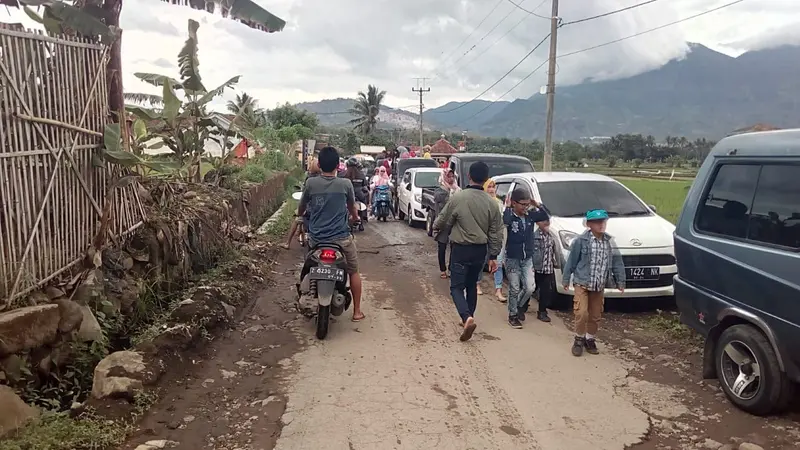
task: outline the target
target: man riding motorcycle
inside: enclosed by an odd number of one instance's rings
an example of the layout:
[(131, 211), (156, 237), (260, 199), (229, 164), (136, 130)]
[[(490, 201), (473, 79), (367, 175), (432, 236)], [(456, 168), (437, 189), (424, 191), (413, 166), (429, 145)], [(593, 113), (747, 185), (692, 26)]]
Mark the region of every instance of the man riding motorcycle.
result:
[(355, 204), (355, 195), (352, 183), (348, 180), (337, 177), (339, 158), (337, 150), (332, 147), (326, 147), (320, 150), (317, 160), (322, 173), (320, 176), (308, 179), (304, 187), (298, 210), (300, 216), (309, 211), (308, 239), (310, 250), (320, 243), (334, 243), (340, 247), (346, 260), (346, 269), (349, 276), (353, 302), (353, 322), (363, 320), (365, 316), (361, 310), (362, 282), (358, 268), (358, 253), (355, 242), (352, 236), (348, 219), (355, 221), (359, 220), (358, 211)]
[[(369, 187), (365, 176), (362, 171), (360, 162), (356, 158), (352, 157), (346, 161), (346, 170), (343, 177), (349, 179), (353, 186), (354, 190), (355, 199), (365, 205), (369, 203)], [(363, 223), (367, 221), (367, 213), (365, 211), (360, 218), (359, 231), (363, 231), (364, 227)]]

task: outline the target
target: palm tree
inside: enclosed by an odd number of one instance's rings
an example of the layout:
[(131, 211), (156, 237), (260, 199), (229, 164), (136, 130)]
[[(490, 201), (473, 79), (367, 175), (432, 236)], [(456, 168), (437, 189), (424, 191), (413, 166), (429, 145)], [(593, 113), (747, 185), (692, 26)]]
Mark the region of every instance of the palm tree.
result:
[(380, 110), (381, 104), (386, 94), (386, 91), (379, 91), (377, 87), (373, 85), (368, 85), (368, 89), (366, 94), (362, 91), (358, 92), (358, 97), (351, 108), (348, 112), (357, 117), (349, 121), (350, 124), (354, 125), (354, 129), (365, 135), (371, 134), (377, 127), (377, 120)]
[(268, 124), (265, 111), (258, 107), (258, 101), (245, 92), (240, 95), (238, 93), (235, 100), (228, 101), (226, 106), (228, 111), (235, 115), (232, 123), (241, 131), (245, 133), (248, 137), (252, 137), (253, 131)]

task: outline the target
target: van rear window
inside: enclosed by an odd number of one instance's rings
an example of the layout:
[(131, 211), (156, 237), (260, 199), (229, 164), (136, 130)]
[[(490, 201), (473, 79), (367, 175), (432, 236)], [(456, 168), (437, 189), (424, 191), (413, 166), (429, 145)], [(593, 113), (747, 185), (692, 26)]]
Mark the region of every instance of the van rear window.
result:
[(698, 212), (696, 225), (698, 230), (719, 235), (796, 249), (800, 249), (800, 165), (767, 165), (723, 164), (717, 171), (710, 188)]

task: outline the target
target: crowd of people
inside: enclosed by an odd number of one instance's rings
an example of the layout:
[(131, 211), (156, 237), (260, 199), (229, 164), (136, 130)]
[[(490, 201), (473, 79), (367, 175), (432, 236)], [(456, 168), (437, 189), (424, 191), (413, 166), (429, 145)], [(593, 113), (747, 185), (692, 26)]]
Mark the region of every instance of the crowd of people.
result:
[[(522, 329), (531, 299), (538, 288), (537, 320), (550, 323), (548, 312), (557, 295), (555, 269), (561, 267), (563, 287), (568, 290), (572, 284), (574, 291), (575, 334), (571, 352), (576, 356), (598, 353), (596, 338), (604, 302), (604, 290), (608, 288), (625, 289), (625, 272), (622, 259), (606, 229), (608, 213), (601, 209), (587, 211), (585, 215), (587, 230), (573, 241), (566, 261), (561, 257), (550, 229), (550, 214), (547, 206), (537, 201), (528, 189), (519, 187), (510, 192), (502, 202), (496, 195), (496, 186), (489, 176), (489, 166), (481, 161), (469, 166), (468, 187), (460, 188), (451, 169), (443, 168), (435, 198), (438, 212), (433, 229), (438, 248), (439, 277), (450, 280), (450, 293), (461, 322), (461, 341), (469, 341), (476, 329), (476, 313), (482, 276), (487, 265), (492, 277), (495, 298), (507, 305), (509, 326)], [(335, 242), (344, 249), (351, 286), (354, 309), (352, 321), (360, 321), (365, 317), (361, 309), (361, 279), (358, 272), (357, 248), (351, 234), (348, 220), (358, 220), (355, 200), (369, 202), (368, 188), (390, 183), (391, 166), (379, 165), (369, 182), (357, 165), (346, 164), (344, 177), (338, 176), (340, 160), (337, 150), (327, 146), (319, 152), (318, 159), (309, 163), (308, 174), (297, 214), (298, 220), (290, 233), (288, 249), (298, 223), (305, 223), (310, 248), (317, 242)], [(504, 277), (508, 282), (508, 297), (502, 293)]]

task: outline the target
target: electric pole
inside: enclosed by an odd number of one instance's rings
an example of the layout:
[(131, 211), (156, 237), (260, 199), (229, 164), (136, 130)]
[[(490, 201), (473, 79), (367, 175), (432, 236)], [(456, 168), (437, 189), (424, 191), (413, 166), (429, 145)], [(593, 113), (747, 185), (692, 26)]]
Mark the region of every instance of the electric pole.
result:
[(546, 90), (547, 99), (546, 100), (546, 130), (544, 156), (543, 171), (552, 171), (552, 153), (553, 149), (552, 138), (553, 119), (554, 113), (555, 85), (556, 60), (557, 48), (557, 32), (559, 24), (558, 11), (558, 0), (552, 0), (552, 11), (550, 40), (549, 59), (548, 78)]
[(419, 92), (419, 137), (420, 147), (424, 147), (423, 132), (423, 93), (430, 92), (431, 88), (424, 88), (425, 81), (429, 78), (417, 78), (417, 88), (412, 88), (413, 92)]

